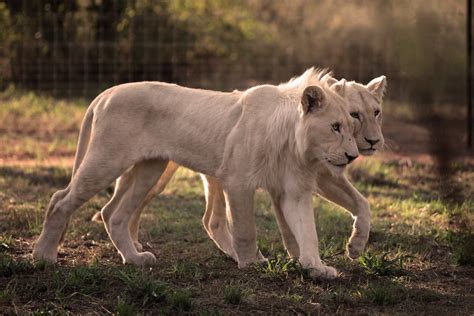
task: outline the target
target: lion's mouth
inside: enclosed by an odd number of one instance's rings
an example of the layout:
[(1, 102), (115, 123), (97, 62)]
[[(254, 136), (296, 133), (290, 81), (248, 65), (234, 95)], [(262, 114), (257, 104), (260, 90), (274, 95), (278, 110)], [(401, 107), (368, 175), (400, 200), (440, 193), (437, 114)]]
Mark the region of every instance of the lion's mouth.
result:
[(345, 167), (347, 164), (348, 163), (343, 163), (337, 164), (331, 161), (328, 161), (331, 165), (341, 168)]
[(363, 154), (371, 154), (375, 152), (376, 150), (375, 148), (371, 147), (372, 148), (362, 149), (358, 150)]

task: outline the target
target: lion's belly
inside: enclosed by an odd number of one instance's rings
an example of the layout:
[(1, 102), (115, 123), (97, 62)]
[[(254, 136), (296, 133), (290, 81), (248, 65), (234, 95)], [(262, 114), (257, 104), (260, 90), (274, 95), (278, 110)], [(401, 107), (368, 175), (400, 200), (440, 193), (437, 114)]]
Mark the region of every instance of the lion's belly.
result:
[(213, 137), (212, 141), (205, 141), (207, 135), (201, 135), (201, 138), (197, 133), (191, 137), (188, 133), (184, 132), (180, 126), (175, 126), (175, 128), (167, 128), (162, 131), (158, 131), (145, 137), (152, 142), (147, 141), (141, 146), (142, 152), (142, 157), (146, 158), (157, 157), (173, 161), (192, 170), (209, 175), (214, 175), (221, 164), (225, 145), (225, 135), (218, 137)]

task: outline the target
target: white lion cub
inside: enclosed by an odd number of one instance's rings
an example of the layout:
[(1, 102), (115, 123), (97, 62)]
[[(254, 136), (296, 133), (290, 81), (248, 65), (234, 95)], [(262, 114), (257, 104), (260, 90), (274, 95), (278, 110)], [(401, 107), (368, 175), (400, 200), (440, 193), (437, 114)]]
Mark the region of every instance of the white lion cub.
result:
[[(360, 152), (365, 155), (371, 155), (383, 145), (383, 136), (381, 130), (381, 104), (386, 85), (386, 78), (383, 76), (376, 78), (366, 85), (347, 81), (343, 79), (338, 81), (327, 74), (321, 79), (335, 91), (347, 100), (346, 106), (356, 125), (355, 137)], [(347, 247), (347, 253), (350, 258), (357, 258), (363, 250), (368, 239), (370, 227), (370, 208), (367, 201), (349, 182), (343, 173), (333, 174), (324, 166), (319, 166), (317, 174), (317, 191), (319, 195), (347, 209), (355, 219), (353, 232)], [(204, 226), (210, 237), (223, 252), (238, 261), (238, 257), (233, 247), (233, 239), (227, 223), (226, 204), (222, 187), (217, 178), (202, 174), (206, 198), (206, 209), (203, 219)], [(148, 202), (163, 190), (179, 166), (173, 162), (169, 162), (168, 166), (158, 182), (136, 209), (132, 216), (129, 228), (135, 245), (138, 250), (143, 249), (138, 241), (138, 230), (140, 213)], [(299, 246), (289, 226), (279, 205), (278, 197), (273, 197), (276, 216), (285, 246), (291, 256), (299, 258)], [(129, 189), (126, 181), (118, 181), (116, 189), (116, 193), (111, 202), (102, 211), (102, 216), (106, 222), (110, 219), (115, 207)], [(320, 82), (322, 73), (310, 68), (303, 75), (292, 80), (286, 84), (295, 86)], [(121, 178), (133, 176), (132, 174), (126, 174)], [(94, 218), (101, 219), (100, 212)]]
[(222, 186), (229, 215), (228, 227), (239, 268), (264, 259), (256, 246), (256, 232), (253, 215), (253, 196), (257, 188), (267, 189), (275, 199), (298, 245), (299, 259), (302, 265), (309, 269), (314, 277), (332, 278), (336, 276), (336, 270), (323, 264), (320, 259), (311, 198), (313, 191), (317, 189), (318, 169), (326, 168), (329, 174), (338, 175), (358, 154), (354, 133), (354, 123), (347, 110), (346, 100), (329, 88), (325, 80), (314, 82), (301, 81), (278, 86), (266, 85), (255, 87), (243, 92), (226, 93), (193, 89), (157, 82), (145, 82), (120, 85), (105, 91), (92, 102), (85, 116), (81, 129), (72, 178), (67, 188), (54, 194), (48, 207), (42, 231), (33, 250), (33, 257), (56, 262), (58, 247), (72, 212), (118, 177), (130, 188), (117, 203), (110, 219), (105, 221), (108, 234), (125, 262), (141, 265), (157, 260), (151, 252), (137, 252), (128, 229), (131, 216), (160, 177), (170, 160), (193, 170), (216, 178)]

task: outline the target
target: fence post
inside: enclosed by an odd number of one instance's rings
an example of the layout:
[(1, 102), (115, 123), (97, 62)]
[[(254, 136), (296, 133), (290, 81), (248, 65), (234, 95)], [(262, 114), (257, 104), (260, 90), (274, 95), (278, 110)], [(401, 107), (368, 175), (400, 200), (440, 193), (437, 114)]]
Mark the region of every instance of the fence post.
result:
[(467, 31), (466, 29), (467, 39), (467, 144), (469, 149), (473, 150), (473, 124), (474, 118), (473, 113), (472, 90), (473, 65), (472, 58), (473, 60), (472, 51), (472, 0), (467, 0), (467, 10), (466, 15), (467, 19), (466, 23)]

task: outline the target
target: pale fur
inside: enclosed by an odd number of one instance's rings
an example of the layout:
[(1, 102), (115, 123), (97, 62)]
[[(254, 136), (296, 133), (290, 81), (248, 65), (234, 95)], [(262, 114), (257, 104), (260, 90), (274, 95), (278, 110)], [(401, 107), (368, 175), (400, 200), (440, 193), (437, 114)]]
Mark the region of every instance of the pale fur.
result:
[[(386, 89), (386, 78), (383, 76), (376, 78), (366, 85), (344, 80), (337, 81), (328, 73), (311, 68), (302, 75), (292, 79), (287, 83), (280, 85), (284, 90), (302, 86), (323, 82), (349, 101), (346, 105), (349, 112), (358, 113), (359, 118), (356, 122), (358, 128), (355, 135), (359, 149), (363, 154), (370, 155), (383, 145), (383, 136), (381, 132), (381, 114), (375, 117), (374, 110), (381, 110), (381, 102)], [(363, 250), (368, 238), (370, 227), (370, 208), (367, 201), (349, 182), (343, 174), (332, 174), (325, 168), (320, 168), (317, 177), (319, 178), (317, 192), (323, 197), (347, 209), (354, 216), (354, 229), (348, 244), (347, 251), (348, 257), (357, 258)], [(210, 237), (223, 252), (238, 261), (235, 251), (232, 247), (232, 237), (229, 231), (226, 219), (225, 201), (221, 186), (217, 179), (202, 175), (206, 198), (206, 209), (203, 219), (204, 226)], [(170, 162), (164, 174), (144, 203), (135, 211), (135, 215), (130, 225), (135, 244), (140, 251), (142, 246), (138, 241), (139, 216), (147, 202), (162, 191), (171, 177), (178, 168), (177, 164)], [(276, 216), (282, 235), (285, 246), (290, 254), (295, 257), (299, 257), (299, 247), (284, 217), (278, 201), (273, 197)], [(277, 123), (282, 121), (277, 117), (282, 114), (276, 110), (272, 119), (276, 124), (272, 127), (276, 133), (284, 132), (285, 128)], [(373, 151), (363, 150), (371, 146), (365, 139), (380, 139)], [(95, 216), (100, 218), (100, 212)]]
[[(310, 192), (316, 189), (317, 169), (322, 168), (334, 176), (340, 175), (348, 161), (346, 155), (357, 156), (357, 148), (353, 135), (353, 122), (345, 108), (345, 100), (332, 90), (324, 79), (320, 78), (315, 84), (302, 81), (296, 85), (294, 80), (279, 86), (266, 85), (255, 87), (243, 92), (226, 93), (186, 88), (157, 82), (148, 82), (120, 85), (107, 90), (93, 101), (86, 114), (78, 146), (73, 176), (67, 188), (54, 194), (48, 208), (42, 232), (33, 251), (33, 257), (56, 261), (57, 249), (72, 212), (115, 179), (119, 177), (113, 199), (103, 208), (114, 209), (105, 221), (107, 232), (125, 262), (143, 264), (154, 262), (156, 258), (149, 252), (138, 252), (133, 242), (129, 225), (134, 219), (134, 214), (162, 174), (170, 160), (215, 179), (222, 188), (225, 198), (227, 227), (232, 250), (240, 268), (264, 259), (256, 247), (256, 232), (252, 209), (254, 190), (259, 187), (268, 190), (277, 201), (298, 245), (300, 262), (316, 277), (331, 278), (336, 276), (335, 269), (323, 265), (320, 259)], [(333, 128), (335, 121), (341, 125), (338, 131)]]

